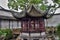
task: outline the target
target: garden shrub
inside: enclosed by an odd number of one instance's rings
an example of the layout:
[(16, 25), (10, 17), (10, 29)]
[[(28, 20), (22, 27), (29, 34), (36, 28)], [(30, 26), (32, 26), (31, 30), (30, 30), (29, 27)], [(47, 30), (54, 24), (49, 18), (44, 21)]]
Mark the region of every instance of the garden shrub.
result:
[(57, 28), (57, 32), (56, 32), (59, 37), (59, 40), (60, 40), (60, 23), (56, 26)]
[(10, 39), (11, 37), (12, 39), (12, 31), (9, 29), (0, 29), (0, 36), (3, 35), (4, 35), (6, 40)]

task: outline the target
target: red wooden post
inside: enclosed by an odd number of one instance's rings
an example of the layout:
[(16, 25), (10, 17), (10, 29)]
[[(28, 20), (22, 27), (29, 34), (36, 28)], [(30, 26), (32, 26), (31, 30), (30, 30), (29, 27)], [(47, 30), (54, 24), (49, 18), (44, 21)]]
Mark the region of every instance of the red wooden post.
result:
[(45, 27), (44, 20), (41, 20), (40, 23), (40, 31), (43, 32), (45, 31)]

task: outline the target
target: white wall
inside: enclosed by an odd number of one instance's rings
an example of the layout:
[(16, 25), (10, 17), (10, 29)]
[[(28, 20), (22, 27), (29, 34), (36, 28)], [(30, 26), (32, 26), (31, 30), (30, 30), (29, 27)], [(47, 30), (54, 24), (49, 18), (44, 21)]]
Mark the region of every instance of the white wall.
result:
[(0, 0), (0, 6), (2, 6), (4, 8), (8, 9), (7, 2), (8, 4), (8, 0)]
[(57, 26), (60, 22), (60, 15), (56, 15), (54, 16), (51, 18), (46, 20), (48, 21), (45, 21), (46, 25), (49, 26)]
[(9, 20), (1, 20), (1, 24), (0, 24), (2, 29), (5, 29), (10, 27), (10, 29), (21, 28), (21, 22), (19, 21), (10, 21), (9, 23)]

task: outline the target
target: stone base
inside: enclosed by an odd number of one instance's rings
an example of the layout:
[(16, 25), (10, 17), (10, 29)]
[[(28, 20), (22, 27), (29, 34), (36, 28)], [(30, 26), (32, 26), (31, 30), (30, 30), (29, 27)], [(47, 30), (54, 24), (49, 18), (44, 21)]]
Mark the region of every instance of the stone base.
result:
[[(18, 38), (20, 38), (17, 40), (45, 40), (45, 39), (46, 35), (43, 33), (45, 35), (43, 35), (39, 33), (29, 33), (31, 34), (27, 33), (21, 33)], [(47, 40), (47, 37), (46, 39)]]

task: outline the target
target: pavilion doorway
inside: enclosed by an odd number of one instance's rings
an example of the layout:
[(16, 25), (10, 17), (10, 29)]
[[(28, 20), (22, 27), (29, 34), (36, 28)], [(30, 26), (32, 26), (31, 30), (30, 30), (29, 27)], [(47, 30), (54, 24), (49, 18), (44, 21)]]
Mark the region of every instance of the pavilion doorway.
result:
[(38, 39), (32, 39), (35, 40), (40, 40)]
[(28, 39), (24, 39), (22, 40), (26, 40)]

